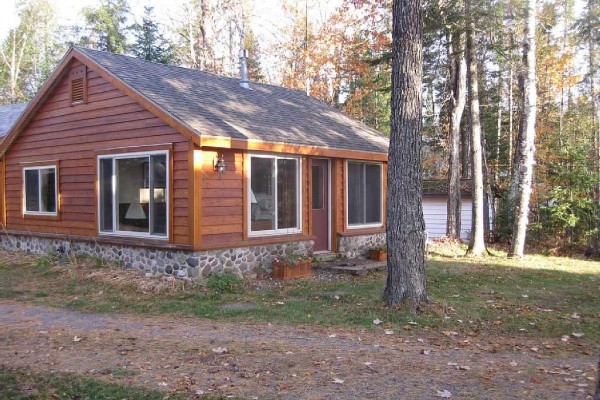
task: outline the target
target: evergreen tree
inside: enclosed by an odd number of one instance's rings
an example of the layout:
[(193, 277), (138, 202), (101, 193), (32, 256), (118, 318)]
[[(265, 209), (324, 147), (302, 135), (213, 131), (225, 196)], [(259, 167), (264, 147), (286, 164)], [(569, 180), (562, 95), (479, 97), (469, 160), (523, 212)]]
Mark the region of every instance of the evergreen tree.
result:
[(420, 304), (428, 301), (425, 282), (425, 269), (424, 250), (426, 238), (422, 207), (421, 152), (422, 108), (422, 68), (423, 22), (421, 4), (421, 0), (393, 0), (392, 91), (391, 132), (389, 151), (387, 203), (387, 212), (388, 274), (384, 297), (389, 306), (404, 304), (413, 311), (418, 310)]
[(86, 33), (81, 37), (80, 44), (100, 50), (107, 51), (113, 53), (124, 53), (128, 50), (127, 33), (131, 28), (127, 24), (130, 13), (130, 9), (127, 0), (102, 0), (98, 7), (86, 7), (82, 11), (85, 21), (85, 29)]
[(249, 80), (257, 82), (264, 82), (265, 78), (263, 74), (261, 65), (260, 56), (261, 52), (259, 43), (251, 28), (245, 28), (244, 47), (247, 51), (248, 49), (249, 57), (247, 61), (248, 75)]
[(154, 20), (153, 7), (145, 6), (141, 24), (137, 23), (132, 26), (132, 29), (135, 40), (131, 48), (131, 53), (137, 57), (143, 59), (150, 61), (166, 64), (173, 62), (174, 58), (174, 53), (172, 44), (167, 40), (161, 31), (159, 25)]

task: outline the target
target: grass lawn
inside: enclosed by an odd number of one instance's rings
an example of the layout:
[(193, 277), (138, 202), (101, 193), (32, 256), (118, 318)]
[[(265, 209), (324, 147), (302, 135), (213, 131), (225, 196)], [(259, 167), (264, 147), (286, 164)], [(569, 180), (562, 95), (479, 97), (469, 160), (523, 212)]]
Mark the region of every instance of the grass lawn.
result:
[[(25, 369), (10, 369), (0, 368), (0, 395), (7, 399), (38, 399), (42, 398), (53, 399), (73, 399), (77, 398), (100, 399), (121, 399), (125, 398), (140, 399), (164, 399), (166, 394), (145, 389), (128, 387), (96, 380), (74, 376), (33, 373)], [(169, 399), (176, 399), (176, 396), (168, 396)]]
[[(149, 389), (127, 386), (74, 375), (42, 374), (32, 372), (27, 369), (8, 369), (0, 367), (0, 398), (17, 400), (34, 399), (108, 399), (119, 400), (123, 399), (176, 400), (190, 398), (182, 394), (170, 394)], [(220, 396), (203, 395), (194, 398), (208, 400), (225, 398)]]
[(178, 314), (218, 320), (379, 328), (371, 322), (376, 319), (384, 321), (383, 327), (419, 331), (433, 330), (447, 334), (454, 332), (478, 334), (483, 333), (538, 338), (555, 338), (582, 332), (591, 343), (600, 339), (600, 262), (533, 255), (522, 261), (508, 260), (501, 253), (481, 259), (455, 257), (462, 249), (434, 246), (430, 250), (426, 268), (428, 290), (433, 302), (418, 315), (414, 316), (386, 307), (381, 298), (386, 276), (384, 271), (374, 272), (362, 277), (345, 276), (331, 280), (307, 280), (278, 284), (257, 282), (229, 291), (219, 289), (219, 284), (228, 283), (217, 281), (214, 289), (175, 282), (159, 291), (140, 286), (139, 281), (157, 280), (115, 267), (103, 266), (93, 260), (58, 265), (48, 257), (17, 256), (9, 252), (0, 257), (0, 297), (9, 299), (82, 311), (146, 314)]

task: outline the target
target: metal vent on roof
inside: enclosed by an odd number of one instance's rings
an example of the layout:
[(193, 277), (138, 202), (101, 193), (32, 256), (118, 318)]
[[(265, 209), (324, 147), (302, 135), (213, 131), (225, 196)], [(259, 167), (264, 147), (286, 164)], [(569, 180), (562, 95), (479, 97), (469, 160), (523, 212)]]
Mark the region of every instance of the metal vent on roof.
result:
[(84, 101), (84, 79), (82, 78), (76, 78), (78, 79), (73, 79), (71, 82), (71, 102), (72, 104), (81, 103)]

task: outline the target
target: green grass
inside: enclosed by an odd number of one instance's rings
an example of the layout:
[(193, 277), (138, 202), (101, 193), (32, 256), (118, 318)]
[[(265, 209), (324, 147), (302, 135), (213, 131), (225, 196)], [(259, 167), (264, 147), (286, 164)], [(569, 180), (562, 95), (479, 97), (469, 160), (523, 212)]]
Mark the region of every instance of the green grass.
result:
[(211, 288), (196, 288), (164, 293), (146, 293), (129, 286), (116, 286), (84, 278), (81, 274), (59, 270), (46, 261), (0, 269), (0, 297), (82, 311), (146, 314), (179, 314), (215, 320), (364, 327), (382, 329), (371, 324), (376, 318), (397, 329), (451, 331), (476, 334), (482, 332), (542, 338), (555, 338), (581, 331), (585, 339), (600, 340), (600, 263), (560, 257), (528, 256), (523, 261), (509, 260), (501, 253), (481, 259), (474, 259), (452, 256), (459, 250), (434, 247), (430, 253), (426, 267), (428, 291), (434, 303), (415, 316), (385, 306), (381, 297), (385, 282), (385, 272), (375, 272), (362, 277), (354, 277), (332, 282), (305, 280), (254, 290), (244, 289), (226, 290), (232, 282), (215, 281)]
[[(176, 400), (190, 398), (182, 394), (171, 394), (148, 389), (134, 387), (73, 375), (45, 374), (37, 374), (25, 369), (12, 369), (0, 368), (0, 398), (5, 399), (23, 400), (28, 399), (57, 399), (61, 400), (72, 399), (106, 400), (111, 399), (117, 400), (126, 399), (132, 400), (139, 399), (159, 400), (168, 399)], [(216, 399), (221, 397), (202, 397), (202, 399)]]

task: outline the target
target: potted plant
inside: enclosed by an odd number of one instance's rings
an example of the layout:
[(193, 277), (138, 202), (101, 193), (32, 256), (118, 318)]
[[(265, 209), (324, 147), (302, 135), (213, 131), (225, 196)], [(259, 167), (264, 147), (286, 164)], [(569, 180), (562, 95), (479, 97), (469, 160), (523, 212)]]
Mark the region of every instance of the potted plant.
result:
[(284, 255), (272, 257), (272, 276), (277, 279), (285, 280), (292, 279), (310, 277), (312, 272), (311, 266), (312, 260), (308, 255), (299, 253), (294, 245), (289, 245), (286, 249)]
[(387, 247), (385, 246), (382, 246), (371, 249), (369, 252), (369, 257), (371, 260), (380, 261), (387, 261)]

